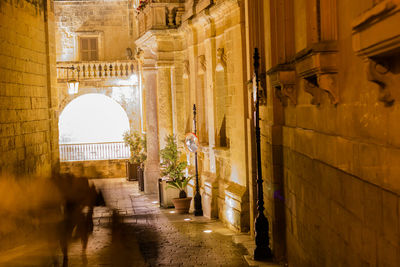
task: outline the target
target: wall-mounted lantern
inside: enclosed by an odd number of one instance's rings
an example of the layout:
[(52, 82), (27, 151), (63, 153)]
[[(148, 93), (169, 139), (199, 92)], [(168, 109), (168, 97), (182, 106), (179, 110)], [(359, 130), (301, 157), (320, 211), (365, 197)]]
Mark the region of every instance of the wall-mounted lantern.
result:
[[(73, 66), (69, 67), (57, 67), (60, 69), (66, 69), (67, 71), (67, 81), (68, 93), (71, 95), (76, 94), (78, 93), (79, 85), (79, 76), (80, 68), (78, 67), (76, 68)], [(74, 74), (75, 69), (77, 70), (78, 74), (78, 79), (76, 79)], [(70, 80), (69, 75), (69, 70), (72, 70), (72, 77)]]

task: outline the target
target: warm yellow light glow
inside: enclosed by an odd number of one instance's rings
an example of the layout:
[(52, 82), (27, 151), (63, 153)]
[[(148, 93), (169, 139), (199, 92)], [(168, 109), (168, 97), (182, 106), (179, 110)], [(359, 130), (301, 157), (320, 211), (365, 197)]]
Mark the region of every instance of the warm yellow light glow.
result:
[(170, 211), (171, 212), (168, 212), (172, 214), (176, 212), (174, 211)]
[(224, 66), (220, 63), (218, 63), (215, 70), (218, 72), (220, 72), (224, 71)]
[(111, 142), (117, 142), (122, 141), (122, 136), (125, 131), (129, 130), (129, 120), (124, 110), (117, 102), (106, 96), (98, 94), (87, 94), (78, 97), (69, 103), (64, 109), (60, 115), (59, 120), (59, 127), (60, 143), (88, 143)]
[(73, 80), (71, 80), (67, 82), (68, 88), (68, 92), (70, 95), (77, 94), (78, 92), (79, 85), (79, 81)]
[(191, 219), (189, 218), (185, 218), (184, 221), (191, 221)]
[(211, 233), (213, 231), (211, 230), (205, 230), (202, 232), (207, 233)]
[(227, 208), (226, 213), (226, 217), (228, 221), (232, 224), (234, 224), (234, 219), (233, 212), (231, 208)]
[(128, 79), (118, 79), (116, 83), (116, 84), (120, 86), (126, 86), (137, 85), (138, 83), (138, 76), (136, 74), (132, 74)]

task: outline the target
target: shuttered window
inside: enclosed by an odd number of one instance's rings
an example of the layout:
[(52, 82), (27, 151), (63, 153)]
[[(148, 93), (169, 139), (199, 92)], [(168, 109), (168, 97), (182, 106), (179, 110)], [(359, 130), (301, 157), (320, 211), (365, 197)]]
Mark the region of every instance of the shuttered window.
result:
[(81, 60), (84, 61), (89, 61), (98, 60), (98, 39), (96, 38), (80, 38), (80, 44)]

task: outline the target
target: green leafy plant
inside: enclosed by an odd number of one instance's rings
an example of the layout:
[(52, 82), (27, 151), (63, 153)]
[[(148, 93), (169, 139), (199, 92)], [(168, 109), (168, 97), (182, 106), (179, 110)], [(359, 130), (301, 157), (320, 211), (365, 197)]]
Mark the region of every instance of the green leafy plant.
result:
[(162, 160), (161, 165), (161, 174), (169, 179), (165, 182), (167, 182), (168, 186), (167, 188), (175, 188), (179, 190), (179, 198), (186, 198), (187, 196), (185, 189), (188, 183), (193, 177), (185, 177), (184, 170), (186, 169), (187, 165), (186, 161), (180, 161), (180, 153), (177, 146), (174, 135), (169, 135), (165, 138), (166, 144), (165, 148), (160, 151), (160, 155)]
[(139, 133), (140, 132), (134, 131), (135, 132), (126, 131), (123, 135), (123, 140), (126, 146), (129, 146), (131, 154), (130, 161), (130, 163), (135, 164), (142, 166), (145, 161), (147, 157), (146, 148), (146, 136)]

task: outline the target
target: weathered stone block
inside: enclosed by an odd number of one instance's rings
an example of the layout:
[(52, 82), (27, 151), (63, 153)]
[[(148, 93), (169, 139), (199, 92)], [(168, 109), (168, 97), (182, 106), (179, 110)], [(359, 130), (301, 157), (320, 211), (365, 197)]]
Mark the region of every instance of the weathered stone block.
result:
[(342, 173), (344, 203), (344, 207), (355, 215), (358, 219), (363, 220), (364, 216), (363, 217), (364, 207), (364, 183), (358, 179), (348, 175), (344, 175), (344, 173)]
[(398, 212), (398, 206), (397, 199), (398, 197), (394, 194), (386, 191), (382, 191), (382, 209), (383, 213), (382, 222), (382, 226), (383, 234), (384, 238), (400, 249), (400, 216)]
[(365, 196), (364, 205), (364, 225), (380, 234), (382, 227), (382, 215), (383, 217), (382, 208), (382, 190), (376, 186), (365, 183), (364, 186), (364, 192)]

